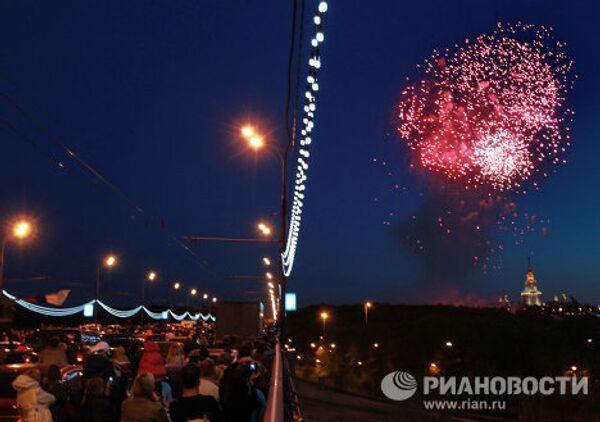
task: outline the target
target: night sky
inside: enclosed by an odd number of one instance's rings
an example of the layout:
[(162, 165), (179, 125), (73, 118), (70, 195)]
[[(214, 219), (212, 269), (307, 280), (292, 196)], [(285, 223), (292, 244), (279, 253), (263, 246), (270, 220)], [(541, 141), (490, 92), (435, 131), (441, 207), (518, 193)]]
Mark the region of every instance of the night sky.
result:
[[(600, 303), (598, 258), (600, 254), (600, 200), (596, 186), (600, 181), (597, 96), (600, 91), (600, 55), (597, 51), (600, 6), (590, 1), (331, 1), (327, 16), (315, 132), (299, 248), (288, 288), (298, 293), (299, 305), (322, 302), (349, 303), (367, 299), (397, 303), (434, 302), (486, 304), (505, 292), (515, 299), (523, 286), (528, 254), (532, 252), (535, 272), (546, 299), (565, 291), (586, 303)], [(283, 143), (291, 1), (62, 1), (58, 2), (4, 1), (0, 7), (0, 92), (14, 99), (82, 158), (91, 164), (151, 218), (136, 213), (119, 197), (96, 181), (4, 100), (0, 100), (0, 118), (11, 123), (37, 145), (33, 146), (0, 124), (0, 213), (4, 219), (23, 211), (34, 217), (38, 227), (34, 241), (21, 246), (8, 244), (5, 273), (7, 290), (20, 296), (38, 295), (62, 288), (72, 288), (71, 305), (93, 297), (96, 266), (109, 250), (119, 255), (119, 267), (102, 275), (102, 290), (107, 302), (119, 305), (136, 303), (146, 270), (157, 270), (159, 278), (146, 295), (158, 301), (173, 294), (170, 288), (174, 280), (225, 299), (249, 299), (264, 295), (263, 280), (229, 279), (231, 275), (262, 275), (261, 256), (276, 256), (276, 246), (204, 243), (191, 245), (196, 255), (187, 254), (174, 239), (184, 235), (254, 237), (258, 220), (278, 222), (279, 168), (274, 157), (249, 151), (238, 137), (239, 125), (251, 120), (268, 133), (268, 141)], [(520, 21), (554, 26), (557, 38), (566, 41), (579, 78), (567, 101), (576, 112), (572, 130), (573, 145), (563, 166), (541, 184), (541, 190), (518, 196), (519, 208), (550, 222), (546, 237), (537, 231), (516, 239), (491, 229), (489, 236), (506, 241), (498, 271), (466, 267), (441, 284), (428, 279), (424, 261), (400, 242), (398, 228), (430, 198), (427, 178), (408, 169), (407, 147), (397, 138), (394, 110), (407, 76), (415, 75), (415, 66), (434, 50), (492, 30), (497, 21)], [(306, 31), (316, 2), (306, 0)], [(51, 162), (53, 156), (66, 165), (63, 170)], [(451, 257), (439, 256), (440, 266)], [(45, 275), (49, 280), (30, 280)]]

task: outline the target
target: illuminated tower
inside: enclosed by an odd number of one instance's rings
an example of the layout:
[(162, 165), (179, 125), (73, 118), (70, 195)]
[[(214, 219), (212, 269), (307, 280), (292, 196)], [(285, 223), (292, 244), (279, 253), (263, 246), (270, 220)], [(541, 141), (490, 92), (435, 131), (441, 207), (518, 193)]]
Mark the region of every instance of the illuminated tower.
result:
[(542, 293), (537, 287), (537, 282), (535, 278), (534, 274), (532, 270), (531, 260), (529, 256), (528, 263), (528, 270), (526, 276), (525, 283), (525, 287), (521, 295), (521, 302), (522, 306), (542, 306)]

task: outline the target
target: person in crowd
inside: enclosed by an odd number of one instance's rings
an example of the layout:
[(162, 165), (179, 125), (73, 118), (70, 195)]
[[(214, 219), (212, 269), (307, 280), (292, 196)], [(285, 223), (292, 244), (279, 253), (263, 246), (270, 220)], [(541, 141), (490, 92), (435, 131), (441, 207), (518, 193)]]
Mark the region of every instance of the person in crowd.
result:
[(206, 359), (199, 364), (201, 376), (199, 391), (200, 394), (213, 397), (219, 402), (219, 388), (217, 382), (218, 377), (217, 372), (216, 365), (212, 359)]
[(110, 348), (107, 342), (100, 341), (90, 348), (90, 355), (85, 360), (83, 366), (83, 376), (84, 382), (95, 377), (100, 377), (106, 382), (115, 378), (115, 373), (113, 364), (109, 358)]
[(171, 344), (167, 354), (166, 363), (167, 378), (172, 390), (173, 397), (177, 397), (181, 396), (182, 392), (181, 370), (185, 363), (185, 358), (183, 344), (178, 342), (175, 342)]
[(80, 412), (81, 422), (112, 422), (117, 420), (116, 413), (108, 396), (107, 395), (107, 387), (104, 380), (99, 377), (95, 377), (88, 380), (85, 391), (85, 393)]
[(224, 374), (225, 369), (232, 363), (231, 354), (228, 352), (224, 352), (219, 355), (219, 356), (215, 362), (217, 367), (217, 380), (220, 384), (220, 382)]
[(51, 337), (49, 340), (47, 345), (40, 351), (39, 356), (39, 363), (46, 365), (54, 365), (63, 366), (68, 364), (69, 362), (67, 358), (67, 355), (64, 349), (60, 347), (60, 341), (58, 337)]
[(185, 357), (182, 343), (175, 342), (170, 345), (167, 355), (166, 362), (167, 367), (168, 366), (183, 367), (185, 363)]
[(248, 344), (243, 344), (238, 351), (238, 356), (228, 367), (224, 369), (221, 381), (219, 387), (219, 396), (222, 401), (225, 396), (224, 391), (229, 388), (229, 380), (228, 380), (230, 373), (234, 371), (241, 363), (250, 362), (251, 360), (252, 347)]
[(54, 421), (75, 422), (77, 419), (74, 407), (70, 400), (70, 393), (68, 385), (61, 382), (61, 375), (59, 367), (56, 365), (50, 365), (47, 370), (46, 377), (46, 382), (43, 387), (44, 390), (54, 396), (56, 400), (54, 404), (51, 408), (51, 411)]
[(221, 420), (218, 402), (214, 397), (203, 395), (199, 393), (200, 376), (200, 369), (197, 365), (188, 363), (182, 370), (183, 393), (181, 397), (172, 402), (170, 406), (170, 413), (172, 422), (186, 422), (192, 420), (207, 420), (211, 422), (218, 422)]
[(131, 397), (126, 400), (122, 403), (121, 422), (169, 422), (169, 418), (165, 409), (161, 403), (159, 398), (155, 391), (155, 381), (154, 376), (150, 373), (140, 373), (135, 379), (133, 384)]
[(122, 346), (117, 346), (114, 350), (112, 359), (114, 363), (116, 363), (122, 366), (127, 365), (131, 363), (129, 358), (126, 353), (125, 348)]
[(253, 402), (257, 404), (254, 409), (250, 418), (250, 422), (258, 422), (263, 420), (264, 412), (266, 408), (265, 384), (265, 373), (266, 371), (262, 363), (256, 362), (250, 376), (250, 382), (252, 398)]
[(256, 369), (256, 364), (252, 362), (245, 362), (235, 364), (235, 366), (227, 375), (223, 380), (227, 384), (220, 390), (220, 395), (223, 411), (223, 418), (225, 422), (250, 421), (261, 406), (258, 396), (252, 386), (251, 381), (251, 375)]
[(157, 342), (147, 342), (145, 345), (144, 352), (138, 368), (138, 374), (145, 373), (151, 373), (155, 380), (158, 394), (166, 408), (173, 401), (171, 386), (165, 381), (167, 373), (164, 359), (161, 354)]
[(15, 378), (11, 385), (17, 392), (17, 399), (16, 401), (17, 409), (21, 418), (22, 422), (52, 422), (53, 420), (51, 412), (49, 408), (55, 402), (56, 398), (52, 395), (42, 389), (40, 385), (41, 377), (40, 371), (36, 369), (30, 369)]

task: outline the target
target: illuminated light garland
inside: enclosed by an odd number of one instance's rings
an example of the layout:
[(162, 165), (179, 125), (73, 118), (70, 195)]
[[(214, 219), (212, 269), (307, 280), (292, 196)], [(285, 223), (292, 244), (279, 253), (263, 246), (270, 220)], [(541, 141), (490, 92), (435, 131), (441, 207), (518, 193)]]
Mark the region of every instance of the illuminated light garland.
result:
[(97, 301), (98, 304), (107, 312), (114, 316), (121, 318), (127, 318), (131, 317), (139, 312), (142, 308), (142, 306), (139, 306), (130, 310), (120, 310), (112, 308), (108, 306), (101, 301)]
[(120, 318), (130, 318), (142, 310), (146, 312), (148, 316), (156, 320), (162, 320), (167, 319), (169, 314), (175, 319), (180, 321), (186, 318), (197, 320), (200, 318), (205, 321), (209, 320), (216, 321), (216, 318), (211, 314), (205, 315), (201, 313), (192, 314), (187, 311), (179, 316), (170, 309), (160, 312), (155, 312), (151, 311), (144, 306), (139, 306), (129, 310), (121, 310), (113, 308), (105, 304), (101, 301), (92, 300), (76, 307), (64, 308), (52, 308), (34, 304), (18, 298), (4, 290), (3, 294), (10, 300), (22, 307), (33, 312), (47, 316), (58, 317), (68, 316), (83, 312), (85, 307), (98, 303), (105, 311), (114, 316)]
[(46, 307), (31, 303), (21, 299), (19, 299), (14, 296), (3, 290), (3, 293), (6, 297), (22, 307), (34, 312), (44, 315), (49, 316), (68, 316), (83, 312), (84, 306), (95, 303), (93, 301), (88, 302), (79, 306), (67, 308), (52, 308)]
[[(316, 95), (319, 90), (317, 72), (321, 67), (320, 46), (324, 41), (323, 22), (324, 16), (328, 9), (327, 1), (320, 1), (313, 19), (314, 27), (314, 34), (311, 40), (311, 49), (308, 62), (309, 68), (306, 84), (305, 98), (301, 122), (299, 155), (297, 159), (297, 168), (289, 227), (285, 250), (282, 254), (284, 276), (289, 276), (293, 267), (300, 228), (302, 210), (307, 178), (308, 162), (310, 155), (310, 146), (312, 142), (312, 131), (314, 127), (314, 117), (316, 109)], [(276, 317), (276, 304), (272, 296), (272, 305)]]

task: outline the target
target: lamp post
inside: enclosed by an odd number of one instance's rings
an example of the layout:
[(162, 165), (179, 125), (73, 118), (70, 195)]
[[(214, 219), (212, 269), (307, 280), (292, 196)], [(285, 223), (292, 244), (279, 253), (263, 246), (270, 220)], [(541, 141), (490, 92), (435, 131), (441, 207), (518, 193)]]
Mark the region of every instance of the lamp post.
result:
[[(173, 289), (177, 292), (179, 291), (181, 287), (181, 283), (177, 281), (176, 280), (173, 284)], [(169, 302), (167, 307), (170, 308), (172, 304), (170, 303)], [(169, 297), (171, 296), (170, 294)]]
[(324, 341), (325, 339), (325, 332), (326, 322), (329, 316), (327, 312), (322, 312), (320, 315), (320, 316), (322, 320), (322, 335)]
[(368, 325), (368, 312), (371, 307), (372, 307), (372, 303), (370, 301), (366, 301), (364, 304), (364, 311), (365, 321), (365, 325)]
[(189, 313), (190, 307), (189, 300), (190, 296), (194, 297), (196, 296), (198, 292), (196, 288), (192, 288), (189, 293), (191, 294), (186, 297), (186, 309)]
[(101, 271), (102, 265), (110, 269), (118, 262), (115, 256), (111, 254), (105, 257), (101, 263), (97, 266), (96, 289), (96, 293), (95, 298), (96, 298), (94, 314), (94, 321), (97, 325), (98, 321), (98, 315), (99, 307), (98, 302), (100, 299), (100, 283)]
[[(265, 148), (275, 153), (279, 160), (281, 169), (281, 218), (280, 223), (279, 238), (275, 240), (267, 238), (272, 232), (272, 228), (263, 222), (256, 226), (264, 238), (240, 238), (226, 237), (204, 236), (186, 236), (182, 238), (187, 241), (214, 241), (260, 243), (279, 243), (279, 279), (280, 288), (280, 296), (285, 297), (287, 279), (285, 276), (282, 257), (285, 250), (287, 235), (287, 187), (286, 178), (287, 158), (289, 154), (290, 145), (289, 141), (283, 149), (275, 144), (265, 142), (263, 136), (256, 131), (254, 127), (247, 125), (240, 129), (241, 137), (247, 142), (248, 146), (256, 151)], [(285, 312), (281, 312), (281, 327), (285, 328)], [(268, 265), (270, 261), (262, 261)], [(283, 338), (285, 336), (282, 330)]]
[[(241, 136), (247, 141), (249, 146), (256, 151), (266, 148), (274, 152), (279, 160), (281, 175), (280, 209), (281, 216), (279, 236), (280, 255), (279, 259), (280, 263), (279, 268), (279, 281), (281, 288), (280, 296), (284, 297), (287, 290), (287, 277), (285, 276), (282, 257), (285, 251), (285, 247), (287, 235), (287, 185), (286, 180), (287, 158), (289, 151), (290, 143), (287, 143), (285, 149), (281, 149), (277, 144), (270, 143), (266, 143), (261, 135), (256, 133), (254, 127), (247, 125), (241, 128)], [(285, 310), (280, 315), (281, 326), (285, 326)]]
[(32, 231), (32, 225), (28, 220), (22, 219), (18, 219), (13, 223), (9, 229), (0, 233), (0, 303), (4, 300), (3, 289), (4, 258), (5, 254), (6, 246), (9, 240), (23, 240), (30, 236)]
[(141, 297), (141, 303), (142, 309), (140, 310), (141, 314), (141, 325), (145, 324), (144, 323), (144, 312), (145, 312), (143, 308), (145, 305), (145, 289), (146, 281), (151, 282), (155, 281), (157, 277), (157, 273), (154, 271), (149, 271), (147, 274), (146, 279), (142, 280)]

